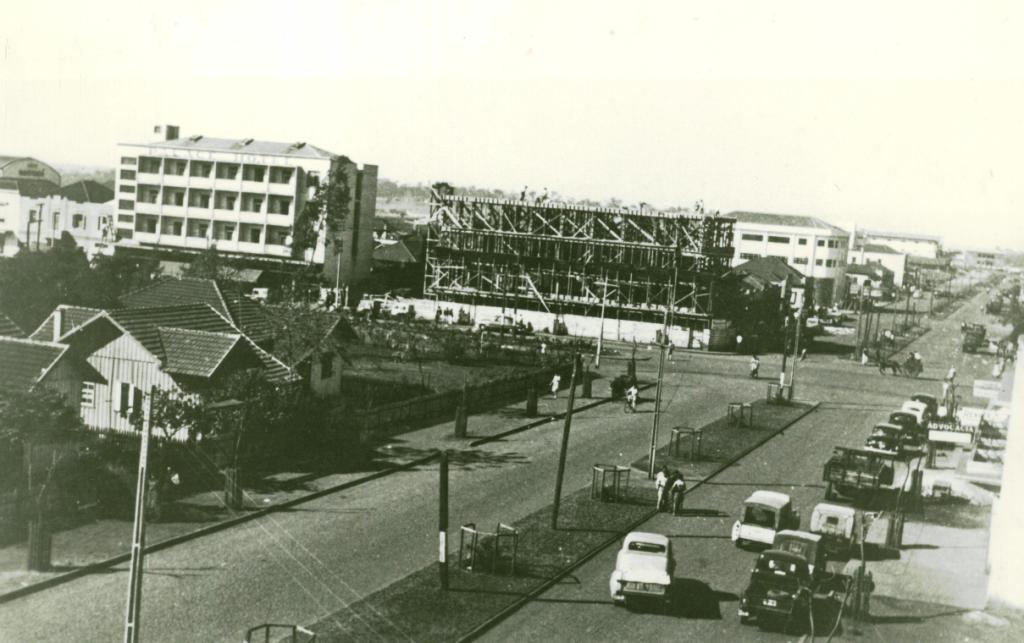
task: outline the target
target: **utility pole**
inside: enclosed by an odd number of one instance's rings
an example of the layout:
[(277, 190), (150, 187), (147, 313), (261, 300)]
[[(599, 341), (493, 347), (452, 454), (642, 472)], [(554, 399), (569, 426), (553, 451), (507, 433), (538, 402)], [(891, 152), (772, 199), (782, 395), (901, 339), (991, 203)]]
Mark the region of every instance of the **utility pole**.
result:
[(442, 590), (447, 590), (449, 585), (447, 559), (448, 503), (449, 494), (448, 485), (448, 452), (445, 450), (440, 453), (439, 474), (439, 565), (440, 586)]
[(785, 313), (783, 335), (782, 356), (780, 374), (780, 386), (785, 384), (785, 374), (787, 363), (788, 348), (787, 348), (789, 333), (789, 316), (788, 305)]
[(797, 365), (799, 360), (800, 350), (801, 329), (802, 325), (802, 309), (798, 309), (796, 317), (796, 326), (793, 358), (792, 363), (792, 369), (790, 377), (790, 399), (792, 398), (794, 391), (796, 379)]
[(567, 411), (565, 417), (557, 472), (551, 523), (551, 530), (557, 529), (557, 525), (567, 452), (567, 446), (570, 432), (575, 396), (575, 387), (579, 370), (579, 355), (574, 351), (573, 358), (573, 367), (570, 382)]
[(148, 477), (147, 473), (150, 441), (152, 430), (152, 415), (155, 387), (152, 387), (149, 394), (149, 403), (145, 411), (144, 428), (141, 435), (132, 541), (130, 571), (123, 643), (138, 643), (141, 613), (142, 588), (144, 559), (146, 494), (148, 485)]
[(600, 313), (600, 320), (599, 333), (594, 364), (596, 369), (600, 367), (600, 361), (603, 343), (603, 333), (605, 316), (605, 312), (607, 296), (607, 288), (608, 284), (607, 279), (607, 272), (602, 282), (603, 290)]
[(675, 295), (675, 277), (670, 288), (669, 303), (666, 307), (663, 324), (662, 338), (657, 381), (655, 404), (649, 455), (649, 467), (648, 472), (649, 478), (653, 479), (655, 475), (655, 460), (660, 420), (664, 370), (668, 340), (668, 328), (669, 310), (674, 305)]

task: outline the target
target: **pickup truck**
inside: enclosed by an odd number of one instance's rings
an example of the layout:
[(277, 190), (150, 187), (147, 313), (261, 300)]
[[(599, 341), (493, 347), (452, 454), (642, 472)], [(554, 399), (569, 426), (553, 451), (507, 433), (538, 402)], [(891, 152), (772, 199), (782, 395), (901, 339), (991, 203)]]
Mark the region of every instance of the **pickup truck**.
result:
[(862, 499), (869, 498), (893, 484), (894, 476), (894, 463), (897, 458), (896, 454), (886, 453), (873, 450), (835, 447), (833, 453), (824, 466), (823, 480), (826, 484), (825, 500), (834, 500), (837, 495)]

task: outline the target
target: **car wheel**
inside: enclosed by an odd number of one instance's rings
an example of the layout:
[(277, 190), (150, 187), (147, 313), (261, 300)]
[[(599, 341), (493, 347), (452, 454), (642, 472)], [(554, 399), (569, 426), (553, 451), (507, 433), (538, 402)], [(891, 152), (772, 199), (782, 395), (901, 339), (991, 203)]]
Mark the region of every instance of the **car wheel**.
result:
[(737, 549), (743, 549), (745, 545), (745, 541), (743, 539), (737, 538), (735, 542), (734, 543)]

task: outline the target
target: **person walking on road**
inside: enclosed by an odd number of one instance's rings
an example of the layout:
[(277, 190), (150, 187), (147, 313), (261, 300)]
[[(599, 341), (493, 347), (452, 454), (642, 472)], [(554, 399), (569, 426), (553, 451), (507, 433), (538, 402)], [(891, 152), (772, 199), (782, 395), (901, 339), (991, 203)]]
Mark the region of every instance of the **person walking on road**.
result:
[(630, 411), (635, 413), (638, 399), (638, 389), (635, 383), (632, 383), (626, 390), (625, 395), (627, 404)]
[(560, 383), (561, 377), (557, 373), (553, 375), (550, 386), (551, 387), (552, 399), (557, 399), (557, 393), (560, 387)]
[(677, 469), (674, 473), (670, 489), (671, 500), (674, 516), (679, 516), (682, 510), (686, 485), (685, 480), (681, 471)]
[(656, 511), (663, 511), (665, 507), (665, 493), (668, 482), (668, 471), (666, 467), (662, 467), (657, 473), (655, 477), (656, 501)]
[(757, 356), (754, 354), (751, 358), (749, 365), (750, 373), (750, 377), (753, 379), (758, 379), (759, 371), (759, 366), (760, 362)]

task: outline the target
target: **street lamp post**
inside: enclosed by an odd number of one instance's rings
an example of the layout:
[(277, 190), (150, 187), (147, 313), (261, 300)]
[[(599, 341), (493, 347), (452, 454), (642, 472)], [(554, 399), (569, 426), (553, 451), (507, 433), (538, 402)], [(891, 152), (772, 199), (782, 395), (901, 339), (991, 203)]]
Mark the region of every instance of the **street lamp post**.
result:
[(147, 397), (149, 401), (145, 409), (144, 424), (141, 436), (131, 550), (129, 582), (123, 643), (137, 643), (139, 639), (145, 540), (145, 519), (146, 495), (148, 484), (148, 468), (149, 446), (152, 430), (152, 416), (155, 387), (153, 387)]

